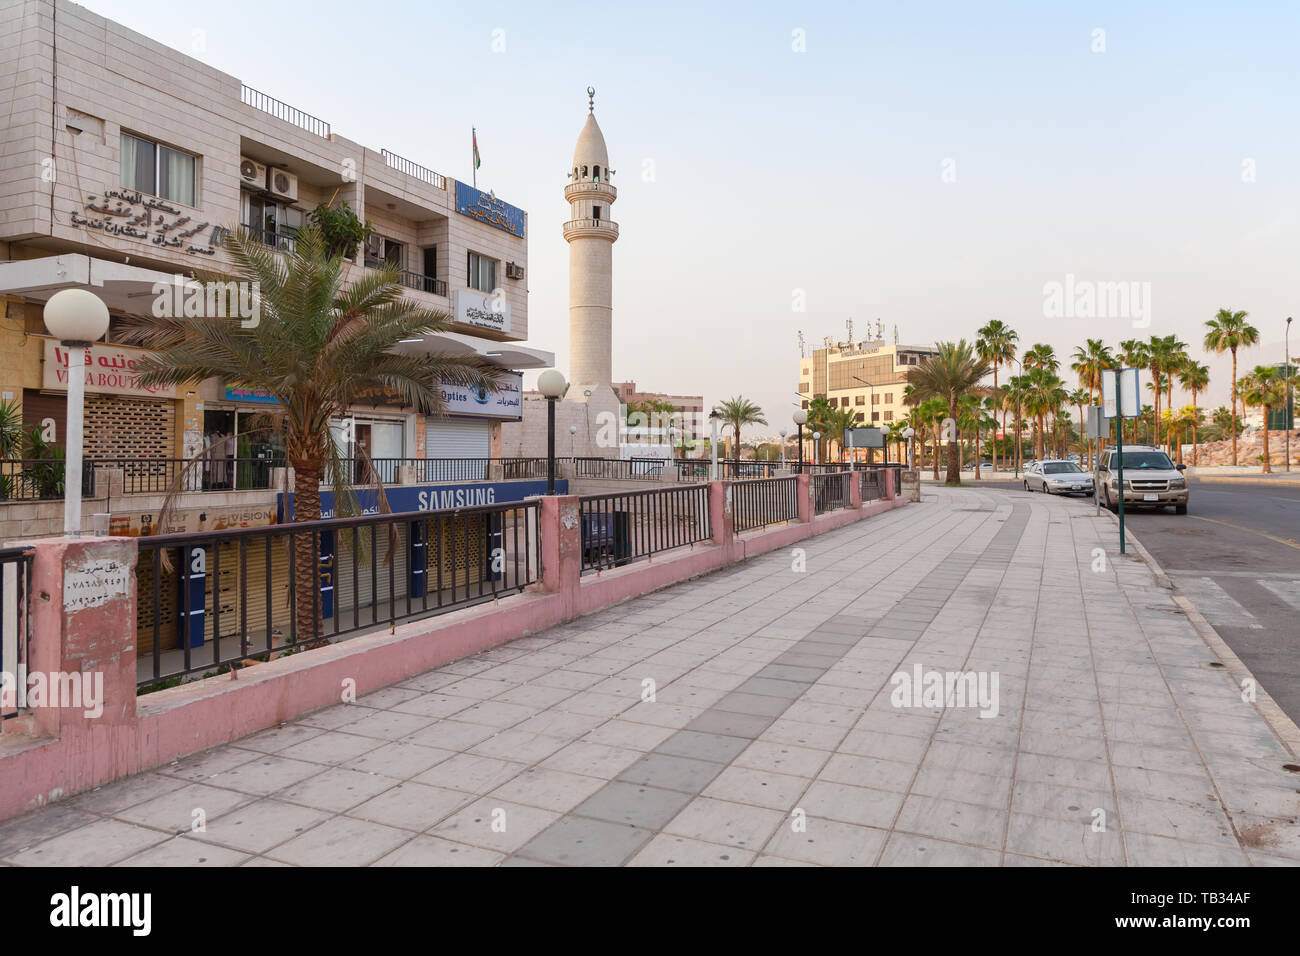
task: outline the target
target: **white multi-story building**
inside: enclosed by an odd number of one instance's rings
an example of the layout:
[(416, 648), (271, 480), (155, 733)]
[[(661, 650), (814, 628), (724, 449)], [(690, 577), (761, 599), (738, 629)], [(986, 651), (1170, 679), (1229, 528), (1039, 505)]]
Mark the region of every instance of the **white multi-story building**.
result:
[[(455, 332), (407, 344), (408, 348), (476, 355), (511, 371), (552, 366), (553, 354), (520, 345), (527, 337), (527, 214), (500, 199), (385, 150), (376, 151), (340, 136), (329, 123), (244, 85), (240, 80), (64, 0), (0, 0), (0, 119), (0, 393), (23, 406), (24, 425), (53, 420), (61, 429), (63, 394), (52, 368), (42, 315), (44, 301), (63, 287), (88, 286), (106, 302), (115, 321), (99, 351), (126, 364), (132, 351), (114, 341), (120, 315), (147, 314), (156, 282), (223, 268), (222, 230), (244, 226), (274, 248), (286, 249), (314, 208), (345, 203), (375, 230), (350, 258), (349, 282), (380, 263), (398, 266), (409, 298), (455, 317)], [(238, 438), (265, 402), (234, 384), (210, 379), (191, 388), (146, 392), (122, 374), (87, 387), (86, 458), (189, 457), (215, 436)], [(500, 423), (520, 416), (521, 393), (517, 374), (505, 402), (482, 401), (483, 396), (450, 396), (447, 418), (431, 419), (376, 395), (373, 404), (354, 407), (355, 439), (373, 458), (486, 457), (498, 452)]]

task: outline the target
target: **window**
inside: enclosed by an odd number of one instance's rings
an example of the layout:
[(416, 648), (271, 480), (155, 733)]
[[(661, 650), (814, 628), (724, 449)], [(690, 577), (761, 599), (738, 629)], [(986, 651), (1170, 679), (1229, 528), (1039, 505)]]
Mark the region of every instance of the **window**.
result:
[(881, 420), (881, 413), (873, 411), (872, 414), (872, 421), (876, 422)]
[[(597, 165), (593, 167), (593, 177), (595, 181), (599, 182), (600, 178), (600, 167)], [(598, 216), (595, 218), (599, 218)]]
[(894, 400), (893, 397), (893, 393), (885, 393), (885, 404), (892, 404)]
[(810, 407), (810, 405), (809, 401), (805, 400), (802, 403), (802, 408), (806, 410)]
[(880, 404), (880, 396), (873, 393), (871, 397), (872, 399), (872, 405)]
[(860, 395), (855, 397), (855, 405), (861, 406), (865, 404), (865, 397)]
[(125, 188), (152, 195), (191, 207), (196, 206), (197, 160), (194, 155), (122, 132), (120, 154), (120, 183)]
[(864, 413), (858, 412), (855, 417), (856, 422), (864, 422)]
[(884, 411), (884, 421), (893, 421), (893, 411)]
[(601, 218), (601, 207), (598, 205), (593, 205), (593, 219), (599, 221)]
[(496, 261), (474, 252), (467, 253), (468, 267), (467, 285), (471, 288), (484, 292), (492, 292), (497, 288), (496, 277)]
[(245, 192), (243, 200), (246, 204), (245, 225), (260, 241), (283, 251), (292, 251), (294, 238), (303, 225), (304, 215), (302, 210)]

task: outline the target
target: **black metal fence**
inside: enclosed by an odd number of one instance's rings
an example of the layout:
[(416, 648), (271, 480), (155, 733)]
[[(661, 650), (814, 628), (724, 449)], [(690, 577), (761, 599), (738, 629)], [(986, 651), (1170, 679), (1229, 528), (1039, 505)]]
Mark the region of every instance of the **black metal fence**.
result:
[(645, 457), (641, 458), (620, 459), (596, 457), (573, 457), (575, 478), (617, 479), (655, 479), (661, 476), (665, 467), (674, 463), (666, 459)]
[[(307, 522), (215, 532), (139, 538), (137, 638), (140, 686), (227, 670), (232, 664), (269, 659), (338, 637), (517, 593), (540, 579), (539, 504), (533, 501), (479, 507)], [(298, 587), (304, 567), (314, 578), (307, 589)], [(310, 599), (314, 605), (299, 616), (298, 601)]]
[(3, 676), (3, 682), (0, 686), (0, 718), (5, 719), (17, 716), (21, 713), (26, 684), (31, 626), (29, 599), (33, 550), (20, 548), (0, 549), (0, 672)]
[(860, 485), (860, 497), (863, 502), (880, 499), (888, 497), (888, 485), (895, 469), (887, 465), (866, 465), (858, 472)]
[(779, 477), (736, 481), (732, 486), (732, 512), (733, 532), (738, 533), (757, 529), (798, 519), (798, 477)]
[(814, 499), (814, 514), (818, 515), (845, 508), (850, 500), (850, 489), (849, 482), (853, 477), (852, 473), (845, 471), (816, 473), (811, 476)]
[[(0, 460), (0, 501), (37, 501), (63, 499), (66, 482), (66, 460), (60, 459), (12, 459)], [(84, 460), (81, 483), (83, 497), (93, 497), (95, 492), (94, 463), (89, 460)]]
[(582, 550), (581, 573), (621, 566), (657, 553), (691, 545), (711, 538), (708, 486), (696, 485), (611, 494), (583, 496), (579, 498)]

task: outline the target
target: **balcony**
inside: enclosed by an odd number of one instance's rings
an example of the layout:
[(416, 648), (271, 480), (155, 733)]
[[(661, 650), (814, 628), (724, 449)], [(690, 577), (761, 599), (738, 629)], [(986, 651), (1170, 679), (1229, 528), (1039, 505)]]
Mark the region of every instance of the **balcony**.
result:
[(413, 162), (383, 148), (381, 153), (387, 165), (404, 173), (440, 189), (446, 190), (446, 182), (445, 177), (428, 168)]
[(618, 238), (618, 224), (610, 220), (602, 219), (576, 219), (564, 223), (563, 234), (565, 239), (585, 237), (596, 237), (614, 241)]
[[(447, 297), (447, 286), (445, 281), (418, 273), (401, 270), (398, 275), (400, 283), (407, 288), (436, 295), (443, 297)], [(366, 268), (381, 270), (394, 268), (391, 264), (384, 260), (371, 257), (367, 257), (364, 262)]]
[(331, 139), (331, 127), (329, 123), (241, 83), (241, 102), (314, 134), (326, 139)]
[(567, 185), (564, 192), (566, 201), (581, 197), (592, 198), (602, 198), (611, 202), (616, 199), (617, 191), (611, 183), (586, 180), (580, 180)]
[(254, 239), (279, 251), (292, 254), (295, 250), (296, 234), (293, 230), (269, 230), (245, 223), (241, 226), (250, 233)]

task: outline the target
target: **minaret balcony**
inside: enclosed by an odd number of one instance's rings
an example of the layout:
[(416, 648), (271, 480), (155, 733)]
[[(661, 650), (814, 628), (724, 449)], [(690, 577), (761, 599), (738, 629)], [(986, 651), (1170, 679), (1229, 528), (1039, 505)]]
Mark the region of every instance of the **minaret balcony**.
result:
[(566, 241), (578, 238), (601, 238), (612, 242), (618, 238), (619, 227), (616, 222), (605, 219), (576, 219), (564, 223), (563, 235)]
[(610, 202), (616, 201), (617, 189), (610, 182), (587, 180), (580, 180), (566, 185), (564, 193), (565, 199), (571, 201), (581, 199), (600, 199)]

